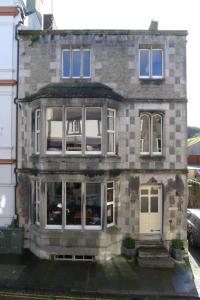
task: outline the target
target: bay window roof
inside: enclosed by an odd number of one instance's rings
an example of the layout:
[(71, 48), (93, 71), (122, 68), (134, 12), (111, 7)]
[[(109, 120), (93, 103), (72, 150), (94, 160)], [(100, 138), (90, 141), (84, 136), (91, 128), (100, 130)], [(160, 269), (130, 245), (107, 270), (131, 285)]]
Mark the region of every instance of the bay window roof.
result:
[(119, 101), (120, 101), (124, 98), (119, 94), (112, 90), (113, 89), (108, 86), (101, 83), (93, 82), (78, 82), (74, 81), (76, 82), (67, 82), (55, 83), (49, 84), (42, 88), (36, 93), (31, 95), (29, 95), (22, 99), (20, 99), (20, 101), (27, 102), (31, 102), (34, 100), (41, 98), (104, 98), (111, 99)]

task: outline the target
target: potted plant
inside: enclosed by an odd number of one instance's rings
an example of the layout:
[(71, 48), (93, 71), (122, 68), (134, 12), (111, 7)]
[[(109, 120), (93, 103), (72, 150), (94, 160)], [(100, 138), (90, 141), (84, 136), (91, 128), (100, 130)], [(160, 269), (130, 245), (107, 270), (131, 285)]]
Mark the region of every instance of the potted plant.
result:
[(180, 261), (184, 260), (183, 259), (184, 253), (184, 247), (183, 240), (177, 238), (177, 239), (172, 240), (172, 257), (177, 260)]
[(131, 237), (129, 236), (125, 238), (122, 243), (122, 254), (128, 259), (134, 258), (135, 254), (136, 254), (136, 250), (135, 245), (136, 245), (135, 240)]

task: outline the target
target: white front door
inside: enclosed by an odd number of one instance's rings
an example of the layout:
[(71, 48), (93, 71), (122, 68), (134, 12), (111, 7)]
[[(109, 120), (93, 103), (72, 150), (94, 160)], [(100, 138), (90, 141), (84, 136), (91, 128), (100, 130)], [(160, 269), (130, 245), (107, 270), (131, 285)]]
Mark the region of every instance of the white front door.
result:
[(140, 234), (147, 234), (156, 235), (161, 234), (161, 227), (162, 221), (161, 223), (162, 217), (161, 186), (157, 185), (153, 185), (151, 186), (141, 186), (140, 191)]

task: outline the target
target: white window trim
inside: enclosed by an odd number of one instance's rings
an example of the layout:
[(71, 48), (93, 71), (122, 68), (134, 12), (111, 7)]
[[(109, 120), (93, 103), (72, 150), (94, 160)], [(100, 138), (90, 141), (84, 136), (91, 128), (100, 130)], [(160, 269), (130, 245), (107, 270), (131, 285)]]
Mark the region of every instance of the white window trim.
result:
[[(152, 114), (151, 119), (151, 143), (152, 155), (158, 156), (162, 155), (163, 151), (163, 132), (162, 134), (163, 128), (163, 115), (161, 114)], [(161, 129), (161, 152), (154, 152), (153, 149), (153, 119), (155, 116), (159, 116), (161, 120), (161, 125), (160, 123)]]
[[(62, 52), (62, 78), (65, 79), (73, 78), (74, 79), (78, 79), (82, 78), (87, 79), (91, 78), (91, 49), (83, 48), (85, 49), (82, 48), (78, 49), (63, 49)], [(81, 52), (80, 53), (80, 76), (73, 76), (73, 53), (77, 51)], [(89, 76), (84, 76), (83, 73), (83, 53), (88, 51), (90, 54), (90, 62), (89, 66), (90, 74)], [(64, 76), (64, 51), (69, 52), (70, 56), (70, 75), (68, 76)]]
[[(148, 49), (146, 48), (142, 48), (144, 49), (139, 49), (139, 78), (142, 79), (163, 79), (164, 77), (164, 56), (163, 49), (159, 48), (161, 49), (153, 48)], [(152, 73), (153, 69), (153, 68), (152, 51), (157, 50), (161, 51), (162, 55), (162, 75), (158, 76), (156, 76), (152, 74), (153, 72)], [(141, 64), (140, 53), (143, 51), (148, 51), (148, 59), (149, 65), (148, 63), (149, 71), (149, 75), (147, 76), (141, 75), (140, 72), (140, 62)]]
[[(113, 115), (114, 123), (114, 130), (111, 130), (107, 128), (107, 134), (114, 134), (114, 150), (115, 151), (111, 152), (106, 151), (108, 155), (112, 155), (116, 153), (116, 111), (115, 109), (107, 108), (107, 119), (110, 118), (112, 118), (108, 116), (108, 111), (110, 111), (114, 112), (114, 117)], [(107, 146), (107, 151), (108, 149), (108, 144)], [(108, 122), (107, 123), (108, 125)]]
[[(107, 227), (111, 227), (115, 225), (115, 182), (111, 181), (108, 181), (106, 185), (106, 200), (105, 198), (106, 204), (106, 221)], [(108, 224), (107, 221), (107, 215), (108, 207), (109, 205), (113, 205), (113, 222)], [(107, 202), (107, 191), (112, 189), (113, 191), (113, 200), (109, 202)], [(113, 187), (112, 188), (108, 188), (108, 183), (112, 183), (113, 185)]]
[[(151, 115), (150, 115), (147, 113), (142, 113), (140, 116), (140, 122), (142, 121), (143, 124), (143, 120), (141, 120), (141, 117), (144, 116), (148, 117), (148, 122), (149, 120), (148, 124), (149, 128), (148, 133), (149, 131), (149, 151), (147, 152), (141, 151), (141, 148), (140, 151), (140, 155), (150, 155), (151, 151)], [(141, 134), (142, 128), (141, 123), (140, 125), (140, 136), (141, 138)], [(145, 140), (140, 138), (140, 141), (143, 140), (143, 141)]]
[[(140, 155), (147, 155), (158, 156), (162, 156), (163, 152), (163, 114), (155, 113), (151, 114), (146, 113), (142, 113), (140, 116), (140, 123), (141, 121), (141, 116), (148, 116), (149, 120), (149, 152), (144, 152), (140, 151)], [(157, 114), (161, 119), (161, 125), (160, 123), (161, 129), (161, 152), (153, 152), (153, 119)], [(140, 125), (140, 130), (142, 129)], [(141, 142), (141, 137), (140, 140)]]
[[(40, 126), (41, 122), (41, 113), (40, 109), (36, 109), (35, 112), (35, 153), (38, 154), (41, 152), (36, 150), (39, 150), (40, 140), (40, 128), (41, 124)], [(37, 125), (38, 123), (38, 118), (40, 120), (39, 129)], [(39, 118), (38, 116), (39, 113)], [(39, 137), (38, 139), (36, 138)], [(39, 145), (38, 143), (39, 140)]]

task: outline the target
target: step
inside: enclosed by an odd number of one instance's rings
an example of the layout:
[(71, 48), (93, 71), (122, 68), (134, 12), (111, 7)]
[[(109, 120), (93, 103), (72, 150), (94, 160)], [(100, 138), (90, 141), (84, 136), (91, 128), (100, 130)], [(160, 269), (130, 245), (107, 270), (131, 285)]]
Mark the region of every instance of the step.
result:
[(152, 258), (144, 257), (139, 257), (138, 256), (137, 261), (139, 265), (140, 266), (146, 268), (172, 268), (176, 265), (175, 264), (171, 257), (156, 257)]
[(155, 247), (153, 248), (158, 247), (163, 247), (163, 245), (162, 241), (152, 240), (141, 240), (137, 242), (138, 247)]
[(154, 257), (152, 258), (157, 257), (169, 257), (169, 253), (168, 253), (167, 249), (162, 246), (163, 247), (142, 247), (138, 248), (138, 256), (141, 257), (145, 257), (149, 258)]

